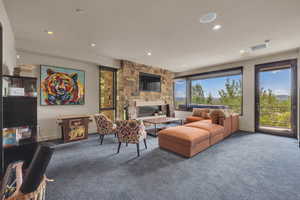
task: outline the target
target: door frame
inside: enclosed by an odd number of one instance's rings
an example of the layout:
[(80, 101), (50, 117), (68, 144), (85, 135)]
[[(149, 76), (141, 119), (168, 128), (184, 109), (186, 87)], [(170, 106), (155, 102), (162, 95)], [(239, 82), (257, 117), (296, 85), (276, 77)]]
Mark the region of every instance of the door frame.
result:
[[(298, 90), (297, 83), (297, 59), (288, 59), (290, 60), (285, 60), (255, 65), (255, 118), (255, 131), (265, 133), (282, 136), (297, 138), (297, 131), (298, 123), (297, 118), (298, 106), (297, 97), (298, 99), (297, 90)], [(287, 133), (287, 132), (284, 133), (280, 131), (268, 131), (259, 129), (259, 116), (260, 112), (259, 107), (259, 92), (260, 88), (259, 81), (259, 73), (261, 69), (266, 69), (268, 68), (284, 66), (285, 65), (290, 65), (292, 74), (291, 75), (291, 99), (292, 103), (291, 124), (291, 133)]]
[[(117, 115), (117, 73), (118, 69), (110, 67), (104, 66), (99, 66), (99, 112), (104, 111), (110, 110), (114, 110), (114, 119), (116, 119)], [(101, 71), (109, 71), (113, 72), (113, 107), (107, 108), (101, 108), (101, 96), (100, 98), (101, 92), (101, 85), (100, 87), (101, 81), (100, 83), (101, 75)]]

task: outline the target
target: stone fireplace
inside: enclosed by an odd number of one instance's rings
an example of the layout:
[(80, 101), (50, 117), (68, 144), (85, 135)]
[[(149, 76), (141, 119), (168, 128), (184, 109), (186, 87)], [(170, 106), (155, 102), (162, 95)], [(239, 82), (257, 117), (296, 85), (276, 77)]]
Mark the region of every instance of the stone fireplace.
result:
[[(141, 115), (148, 115), (150, 116), (156, 112), (162, 111), (164, 115), (173, 111), (173, 83), (174, 73), (164, 69), (160, 68), (153, 67), (128, 61), (121, 61), (121, 66), (118, 72), (117, 77), (118, 81), (117, 92), (117, 119), (125, 119), (126, 111), (127, 110), (128, 117), (131, 119), (135, 119), (141, 117)], [(161, 92), (147, 91), (139, 91), (139, 76), (140, 72), (149, 74), (158, 75), (161, 77)], [(168, 108), (170, 112), (167, 112), (167, 106)], [(138, 112), (142, 111), (142, 113)]]
[(169, 105), (165, 103), (166, 102), (160, 100), (158, 101), (144, 101), (136, 100), (129, 104), (128, 109), (128, 118), (131, 119), (141, 119), (157, 117), (164, 116), (170, 116), (172, 115), (169, 108)]

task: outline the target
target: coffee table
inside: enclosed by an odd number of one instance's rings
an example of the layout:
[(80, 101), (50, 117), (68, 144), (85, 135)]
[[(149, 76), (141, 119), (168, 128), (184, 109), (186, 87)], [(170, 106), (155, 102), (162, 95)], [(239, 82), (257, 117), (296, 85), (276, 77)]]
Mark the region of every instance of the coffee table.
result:
[(163, 129), (167, 127), (162, 127), (158, 128), (157, 125), (162, 124), (168, 124), (172, 122), (180, 122), (180, 125), (183, 125), (183, 119), (171, 117), (159, 117), (157, 118), (151, 118), (142, 120), (146, 123), (153, 124), (154, 124), (154, 132), (150, 131), (147, 131), (148, 134), (156, 137), (158, 135), (157, 131)]

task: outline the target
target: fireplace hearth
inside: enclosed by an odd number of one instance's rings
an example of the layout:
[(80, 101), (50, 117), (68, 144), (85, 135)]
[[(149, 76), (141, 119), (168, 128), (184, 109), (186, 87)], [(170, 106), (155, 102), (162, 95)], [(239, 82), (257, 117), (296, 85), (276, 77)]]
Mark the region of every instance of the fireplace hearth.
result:
[(164, 116), (170, 116), (170, 117), (174, 116), (173, 108), (169, 105), (171, 104), (166, 104), (165, 101), (161, 100), (153, 101), (147, 101), (136, 100), (132, 101), (129, 101), (127, 106), (125, 107), (126, 113), (126, 119), (139, 119), (152, 118)]
[(137, 108), (137, 116), (140, 117), (145, 117), (154, 116), (159, 113), (162, 113), (162, 106), (158, 105), (154, 105), (152, 106), (141, 106)]

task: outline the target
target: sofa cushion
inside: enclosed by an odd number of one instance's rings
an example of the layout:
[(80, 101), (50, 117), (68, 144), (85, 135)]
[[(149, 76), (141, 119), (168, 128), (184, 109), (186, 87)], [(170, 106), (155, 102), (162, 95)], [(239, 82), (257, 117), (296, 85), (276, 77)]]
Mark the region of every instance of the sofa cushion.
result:
[(214, 109), (216, 110), (212, 110), (210, 113), (210, 117), (212, 121), (213, 124), (220, 124), (220, 126), (223, 122), (223, 121), (225, 118), (226, 117), (223, 111), (224, 110), (218, 109)]
[(209, 117), (209, 109), (199, 108), (194, 108), (193, 111), (193, 116), (200, 117), (205, 118), (203, 119), (208, 119)]
[(202, 117), (192, 116), (188, 116), (186, 119), (187, 122), (194, 122), (204, 120)]
[(224, 134), (225, 130), (224, 127), (216, 124), (210, 123), (208, 121), (204, 122), (202, 121), (198, 121), (200, 122), (195, 122), (184, 125), (187, 127), (192, 127), (196, 128), (203, 129), (209, 132), (211, 137), (213, 137), (220, 134)]
[(159, 131), (159, 137), (162, 138), (168, 138), (169, 141), (174, 141), (172, 142), (178, 143), (183, 145), (192, 146), (205, 140), (208, 140), (210, 135), (211, 134), (207, 131), (206, 130), (192, 127), (182, 126), (178, 126), (176, 127), (172, 127)]

